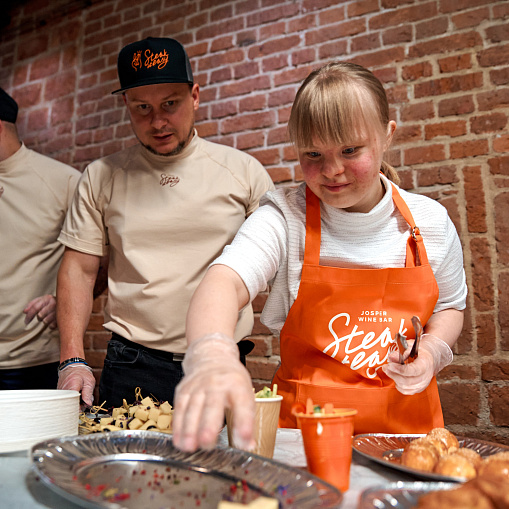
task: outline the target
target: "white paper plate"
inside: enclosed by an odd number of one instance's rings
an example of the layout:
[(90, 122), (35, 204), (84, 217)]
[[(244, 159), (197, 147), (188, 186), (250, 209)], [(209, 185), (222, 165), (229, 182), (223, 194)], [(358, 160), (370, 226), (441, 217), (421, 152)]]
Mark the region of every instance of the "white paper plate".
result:
[(0, 390), (0, 453), (27, 450), (37, 442), (50, 438), (74, 435), (78, 435), (79, 407), (79, 401), (80, 395), (78, 391), (64, 390)]

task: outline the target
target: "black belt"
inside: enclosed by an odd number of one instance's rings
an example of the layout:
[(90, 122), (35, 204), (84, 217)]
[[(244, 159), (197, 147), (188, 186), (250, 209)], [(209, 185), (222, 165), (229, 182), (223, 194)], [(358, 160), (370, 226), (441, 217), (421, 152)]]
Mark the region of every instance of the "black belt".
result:
[[(182, 362), (184, 358), (184, 353), (174, 353), (150, 348), (131, 341), (121, 336), (116, 333), (112, 332), (112, 337), (110, 338), (116, 340), (128, 347), (147, 352), (148, 353), (171, 362)], [(249, 340), (242, 340), (237, 343), (240, 355), (244, 356), (251, 352), (254, 347), (254, 343)]]

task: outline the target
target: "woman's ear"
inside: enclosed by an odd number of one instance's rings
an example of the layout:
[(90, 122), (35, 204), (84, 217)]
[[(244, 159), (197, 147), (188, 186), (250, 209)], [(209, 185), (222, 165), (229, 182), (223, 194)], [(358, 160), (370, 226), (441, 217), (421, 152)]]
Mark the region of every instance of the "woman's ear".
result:
[(395, 121), (392, 120), (388, 122), (387, 126), (386, 139), (384, 145), (384, 151), (386, 151), (389, 147), (392, 141), (393, 136), (396, 129), (397, 125)]

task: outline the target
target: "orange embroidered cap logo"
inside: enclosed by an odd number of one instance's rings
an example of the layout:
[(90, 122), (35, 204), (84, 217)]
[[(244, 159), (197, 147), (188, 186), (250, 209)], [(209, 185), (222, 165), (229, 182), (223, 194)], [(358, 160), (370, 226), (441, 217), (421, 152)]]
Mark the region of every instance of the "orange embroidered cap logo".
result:
[(111, 93), (115, 94), (133, 88), (147, 85), (165, 83), (186, 83), (193, 84), (193, 77), (189, 59), (182, 45), (176, 40), (169, 38), (157, 38), (150, 37), (130, 44), (124, 47), (119, 54), (117, 66), (121, 88)]

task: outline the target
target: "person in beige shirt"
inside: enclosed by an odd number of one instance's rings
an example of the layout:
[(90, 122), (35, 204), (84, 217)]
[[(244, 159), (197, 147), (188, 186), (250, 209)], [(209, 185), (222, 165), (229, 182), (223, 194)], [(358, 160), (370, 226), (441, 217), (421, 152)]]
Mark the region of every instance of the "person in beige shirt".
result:
[[(126, 45), (119, 54), (118, 69), (121, 88), (113, 93), (122, 93), (138, 144), (92, 163), (85, 169), (59, 238), (66, 248), (58, 279), (58, 322), (61, 333), (61, 361), (58, 387), (80, 390), (85, 404), (92, 405), (95, 379), (85, 359), (83, 340), (92, 305), (91, 292), (100, 257), (109, 255), (108, 292), (104, 327), (112, 333), (99, 384), (99, 400), (109, 408), (134, 399), (136, 387), (140, 387), (142, 394), (173, 403), (174, 388), (183, 376), (181, 362), (186, 351), (185, 318), (190, 299), (208, 266), (232, 240), (242, 223), (257, 208), (261, 196), (274, 187), (269, 175), (256, 159), (238, 150), (201, 139), (194, 128), (195, 113), (199, 104), (199, 86), (194, 82), (188, 57), (182, 45), (172, 38), (149, 38)], [(253, 321), (251, 306), (247, 306), (240, 314), (236, 335), (237, 342), (251, 332)]]
[(12, 97), (0, 88), (0, 235), (2, 242), (2, 254), (0, 269), (0, 390), (29, 389), (55, 389), (57, 385), (57, 369), (59, 358), (59, 339), (55, 316), (56, 304), (55, 298), (57, 271), (65, 249), (57, 239), (80, 175), (76, 169), (27, 148), (20, 139), (16, 125), (19, 106)]

